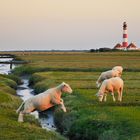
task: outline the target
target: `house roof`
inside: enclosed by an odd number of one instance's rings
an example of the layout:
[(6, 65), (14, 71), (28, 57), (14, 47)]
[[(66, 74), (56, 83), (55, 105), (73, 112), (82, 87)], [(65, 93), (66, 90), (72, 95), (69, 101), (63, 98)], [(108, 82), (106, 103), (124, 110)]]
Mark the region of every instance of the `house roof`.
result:
[(122, 48), (122, 45), (119, 43), (115, 45), (114, 48), (115, 49)]
[[(127, 49), (137, 49), (137, 47), (134, 43), (130, 43), (126, 48)], [(124, 49), (124, 47), (119, 43), (115, 45), (114, 48), (115, 49)]]
[(137, 47), (134, 43), (130, 43), (127, 48), (127, 49), (132, 48), (137, 48)]

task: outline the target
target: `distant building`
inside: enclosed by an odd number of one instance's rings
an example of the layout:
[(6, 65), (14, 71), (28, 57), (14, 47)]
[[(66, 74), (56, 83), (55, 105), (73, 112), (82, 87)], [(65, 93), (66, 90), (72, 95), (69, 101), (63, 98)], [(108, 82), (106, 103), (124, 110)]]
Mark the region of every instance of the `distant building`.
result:
[(127, 50), (137, 50), (138, 49), (136, 45), (134, 43), (130, 43), (127, 47)]
[(124, 49), (120, 43), (119, 43), (115, 45), (114, 48), (115, 49), (119, 49), (120, 50)]
[[(125, 49), (126, 50), (139, 50), (139, 49), (134, 43), (130, 43)], [(124, 47), (119, 43), (115, 45), (113, 49), (124, 50)]]
[(122, 44), (119, 43), (115, 45), (113, 49), (124, 50), (140, 50), (134, 43), (130, 43), (128, 46), (128, 39), (127, 26), (126, 22), (124, 22), (123, 25), (123, 40)]

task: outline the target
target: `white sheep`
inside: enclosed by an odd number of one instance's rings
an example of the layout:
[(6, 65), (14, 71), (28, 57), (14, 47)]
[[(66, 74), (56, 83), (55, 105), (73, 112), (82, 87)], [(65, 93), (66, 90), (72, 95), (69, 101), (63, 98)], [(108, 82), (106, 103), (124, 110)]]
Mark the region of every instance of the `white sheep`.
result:
[(123, 71), (123, 67), (121, 66), (116, 66), (111, 69), (113, 70), (117, 70), (119, 73), (120, 78), (121, 76)]
[(114, 96), (114, 94), (115, 90), (118, 94), (118, 101), (120, 101), (121, 103), (122, 99), (122, 95), (124, 83), (122, 79), (119, 77), (115, 77), (108, 79), (104, 80), (97, 94), (96, 95), (98, 96), (100, 103), (101, 101), (102, 103), (103, 97), (105, 102), (107, 99), (107, 93), (110, 92), (113, 97), (113, 101), (117, 101), (116, 100)]
[(61, 105), (61, 107), (65, 113), (66, 111), (66, 109), (64, 105), (63, 99), (61, 97), (62, 92), (72, 93), (72, 91), (71, 87), (67, 84), (63, 82), (63, 83), (56, 87), (49, 89), (44, 92), (34, 96), (30, 98), (23, 102), (17, 110), (16, 112), (19, 113), (18, 121), (21, 122), (23, 122), (23, 118), (24, 114), (28, 114), (36, 110), (39, 111), (43, 111), (55, 105)]
[(119, 71), (117, 70), (107, 70), (109, 71), (102, 72), (97, 81), (96, 82), (97, 87), (100, 87), (101, 83), (105, 80), (113, 77), (120, 77)]

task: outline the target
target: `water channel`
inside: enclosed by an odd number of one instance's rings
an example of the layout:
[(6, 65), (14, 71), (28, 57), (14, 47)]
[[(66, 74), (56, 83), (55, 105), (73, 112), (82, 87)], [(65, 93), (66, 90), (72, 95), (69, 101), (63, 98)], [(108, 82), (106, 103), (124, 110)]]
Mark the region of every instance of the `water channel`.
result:
[[(51, 110), (47, 110), (43, 112), (38, 113), (40, 112), (35, 111), (30, 114), (32, 115), (37, 119), (38, 119), (39, 122), (42, 128), (45, 129), (53, 131), (56, 130), (55, 124), (54, 122), (53, 111)], [(25, 76), (20, 78), (22, 79), (22, 82), (23, 84), (18, 86), (17, 91), (17, 95), (24, 101), (33, 96), (34, 96), (34, 91), (33, 89), (29, 87), (29, 77)], [(9, 74), (11, 73), (10, 64), (0, 64), (0, 74)], [(0, 58), (0, 61), (3, 62), (8, 61), (12, 61), (13, 58)], [(14, 69), (17, 66), (15, 65), (14, 64), (12, 68)]]

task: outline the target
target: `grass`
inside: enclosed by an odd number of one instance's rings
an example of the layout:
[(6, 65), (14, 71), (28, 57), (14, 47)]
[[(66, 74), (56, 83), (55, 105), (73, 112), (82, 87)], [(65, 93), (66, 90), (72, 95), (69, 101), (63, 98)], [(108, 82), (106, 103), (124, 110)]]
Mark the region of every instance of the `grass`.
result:
[(140, 58), (140, 52), (116, 52), (96, 53), (87, 53), (83, 52), (77, 53), (78, 52), (68, 53), (69, 52), (61, 53), (62, 52), (58, 53), (59, 52), (49, 53), (45, 52), (43, 53), (32, 53), (23, 55), (19, 54), (18, 58), (19, 57), (24, 60), (29, 62), (29, 64), (25, 65), (24, 65), (23, 69), (17, 68), (17, 70), (15, 72), (18, 74), (31, 74), (38, 71), (84, 71), (103, 71), (111, 68), (116, 65), (121, 65), (124, 67), (125, 71), (140, 71), (140, 62), (139, 64)]
[[(132, 140), (140, 140), (140, 97), (139, 93), (140, 89), (139, 85), (140, 83), (140, 52), (112, 52), (102, 53), (66, 52), (53, 52), (55, 53), (47, 52), (36, 53), (28, 52), (23, 55), (22, 53), (16, 53), (19, 58), (29, 62), (29, 63), (21, 67), (16, 68), (13, 72), (17, 75), (27, 74), (31, 74), (30, 80), (30, 84), (35, 90), (36, 94), (37, 94), (47, 89), (55, 86), (59, 84), (64, 81), (70, 84), (74, 91), (72, 95), (64, 94), (63, 97), (67, 110), (67, 114), (62, 112), (59, 107), (56, 107), (55, 112), (55, 120), (60, 133), (70, 138), (70, 140)], [(101, 72), (110, 69), (116, 65), (121, 65), (124, 67), (123, 78), (125, 83), (123, 95), (123, 103), (118, 102), (118, 101), (114, 103), (109, 95), (106, 103), (99, 103), (95, 95), (98, 90), (95, 85), (95, 82)], [(28, 125), (35, 124), (30, 122), (24, 125)]]
[(123, 77), (125, 84), (124, 92), (123, 97), (123, 103), (118, 102), (114, 103), (111, 96), (108, 97), (107, 103), (99, 103), (95, 95), (98, 90), (95, 85), (96, 80), (99, 75), (99, 72), (39, 72), (32, 75), (31, 80), (36, 78), (33, 77), (38, 77), (39, 80), (34, 83), (33, 85), (37, 94), (41, 91), (38, 89), (44, 89), (41, 87), (52, 87), (57, 85), (64, 81), (70, 84), (74, 91), (73, 95), (64, 95), (64, 99), (68, 112), (65, 114), (58, 109), (58, 112), (56, 109), (56, 122), (59, 129), (61, 133), (70, 137), (70, 139), (75, 140), (81, 139), (83, 140), (90, 139), (88, 140), (99, 139), (108, 139), (114, 137), (115, 140), (120, 139), (126, 140), (130, 139), (134, 139), (140, 137), (139, 132), (140, 134), (140, 123), (139, 125), (140, 117), (140, 110), (139, 105), (140, 107), (139, 83), (139, 78), (140, 72), (124, 72)]
[[(20, 104), (21, 102), (21, 100), (16, 96), (16, 92), (15, 90), (17, 86), (17, 83), (15, 81), (16, 81), (19, 81), (19, 79), (17, 80), (16, 75), (15, 78), (14, 78), (13, 74), (12, 76), (0, 75), (0, 116), (0, 140), (12, 140), (10, 139), (19, 140), (44, 140), (48, 139), (55, 140), (61, 139), (59, 140), (64, 140), (64, 138), (59, 135), (59, 134), (51, 132), (46, 132), (46, 130), (41, 129), (41, 128), (37, 122), (33, 117), (29, 116), (25, 118), (25, 123), (22, 123), (22, 124), (18, 122), (17, 121), (18, 114), (16, 114), (16, 110)], [(16, 80), (14, 81), (13, 80), (10, 79), (14, 79)], [(9, 77), (11, 78), (8, 78)]]

